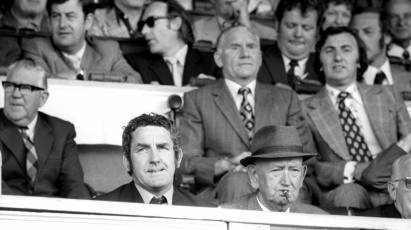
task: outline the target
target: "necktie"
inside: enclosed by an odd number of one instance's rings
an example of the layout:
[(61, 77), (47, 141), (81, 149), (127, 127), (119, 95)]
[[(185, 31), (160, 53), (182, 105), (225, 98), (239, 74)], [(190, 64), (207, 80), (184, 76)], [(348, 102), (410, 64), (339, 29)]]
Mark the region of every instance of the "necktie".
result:
[(338, 96), (337, 100), (339, 111), (339, 118), (341, 126), (342, 127), (345, 139), (350, 155), (354, 161), (360, 162), (364, 162), (371, 161), (372, 157), (368, 147), (357, 123), (355, 118), (349, 108), (344, 103), (345, 99), (351, 95), (347, 92), (342, 91)]
[(375, 76), (374, 83), (375, 84), (382, 84), (382, 83), (386, 78), (386, 76), (384, 72), (380, 70)]
[(408, 60), (409, 58), (410, 60), (410, 55), (408, 51), (406, 50), (405, 50), (402, 55), (404, 59)]
[(297, 78), (295, 74), (295, 69), (298, 65), (298, 61), (294, 59), (292, 59), (289, 64), (290, 66), (290, 68), (288, 72), (287, 73), (287, 81), (291, 88), (294, 89), (296, 88), (296, 78)]
[(150, 200), (150, 204), (167, 204), (167, 200), (165, 196), (158, 197), (152, 196), (154, 197)]
[(242, 87), (238, 90), (238, 94), (242, 95), (242, 101), (240, 107), (240, 114), (242, 118), (242, 120), (247, 131), (248, 137), (249, 135), (249, 140), (251, 141), (253, 135), (254, 123), (255, 117), (254, 119), (253, 109), (250, 102), (247, 96), (252, 93), (251, 92), (250, 88), (246, 87)]
[(169, 67), (170, 71), (172, 74), (174, 85), (178, 86), (182, 86), (182, 80), (179, 71), (179, 62), (177, 58), (173, 57), (169, 57), (165, 59), (165, 60)]
[(36, 177), (37, 171), (37, 163), (38, 157), (35, 148), (34, 144), (30, 138), (28, 134), (28, 129), (26, 128), (22, 128), (21, 131), (22, 136), (23, 140), (26, 150), (26, 167), (27, 175), (29, 176), (31, 185), (33, 186)]

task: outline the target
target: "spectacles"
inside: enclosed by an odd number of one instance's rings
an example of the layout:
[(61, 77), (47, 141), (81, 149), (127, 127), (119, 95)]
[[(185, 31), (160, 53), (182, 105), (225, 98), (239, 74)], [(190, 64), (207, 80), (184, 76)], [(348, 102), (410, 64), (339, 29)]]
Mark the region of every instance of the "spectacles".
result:
[(34, 91), (37, 91), (46, 90), (43, 88), (27, 84), (20, 84), (12, 82), (7, 81), (3, 81), (2, 83), (4, 90), (6, 93), (10, 93), (14, 92), (15, 89), (19, 89), (20, 93), (24, 95), (28, 95)]
[(411, 177), (407, 177), (399, 179), (398, 179), (391, 181), (394, 182), (404, 181), (405, 186), (407, 189), (411, 189)]
[(144, 26), (146, 23), (149, 28), (153, 28), (155, 24), (156, 21), (160, 19), (167, 19), (170, 17), (166, 16), (150, 16), (144, 20), (140, 20), (137, 25), (137, 30), (141, 32)]

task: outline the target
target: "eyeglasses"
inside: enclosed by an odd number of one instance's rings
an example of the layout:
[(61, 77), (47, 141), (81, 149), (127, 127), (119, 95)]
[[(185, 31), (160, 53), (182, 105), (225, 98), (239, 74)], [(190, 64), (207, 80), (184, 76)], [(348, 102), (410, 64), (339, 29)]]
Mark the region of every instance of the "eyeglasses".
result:
[(407, 177), (399, 179), (398, 179), (391, 181), (394, 182), (404, 181), (405, 186), (407, 189), (411, 189), (411, 177)]
[(141, 32), (144, 26), (146, 23), (149, 28), (153, 28), (155, 24), (156, 21), (160, 19), (167, 19), (170, 17), (166, 16), (150, 16), (144, 20), (140, 20), (137, 25), (137, 30)]
[(37, 91), (46, 90), (43, 88), (27, 84), (20, 84), (12, 82), (7, 81), (3, 81), (2, 83), (4, 90), (6, 93), (10, 93), (14, 92), (15, 89), (19, 89), (20, 93), (24, 95), (28, 95), (34, 91)]

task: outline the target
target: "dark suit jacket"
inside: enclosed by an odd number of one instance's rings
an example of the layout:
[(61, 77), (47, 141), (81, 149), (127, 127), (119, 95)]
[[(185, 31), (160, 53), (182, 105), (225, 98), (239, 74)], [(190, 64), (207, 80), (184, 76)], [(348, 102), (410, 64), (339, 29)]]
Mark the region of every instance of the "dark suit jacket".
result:
[(35, 129), (34, 143), (38, 157), (38, 170), (33, 191), (29, 187), (29, 179), (26, 173), (25, 152), (24, 144), (20, 133), (17, 127), (7, 119), (1, 108), (0, 113), (0, 142), (2, 153), (2, 184), (3, 194), (20, 195), (50, 196), (55, 197), (82, 198), (89, 198), (90, 195), (83, 181), (83, 172), (78, 158), (76, 145), (74, 141), (75, 135), (75, 131), (74, 126), (70, 123), (43, 113), (39, 112), (37, 123)]
[[(141, 74), (143, 81), (143, 83), (148, 84), (152, 82), (157, 82), (162, 85), (174, 85), (172, 74), (169, 69), (167, 64), (164, 60), (162, 56), (153, 54), (148, 51), (147, 52), (134, 54), (126, 55), (126, 59), (133, 68)], [(189, 47), (186, 55), (184, 68), (183, 75), (183, 85), (186, 85), (190, 83), (190, 79), (195, 78), (201, 73), (212, 76), (218, 78), (220, 74), (220, 70), (215, 63), (212, 54), (199, 51)]]
[[(249, 210), (253, 210), (262, 211), (262, 209), (257, 200), (257, 193), (253, 193), (243, 197), (240, 199), (232, 203), (223, 204), (221, 207), (223, 208), (236, 209)], [(320, 214), (328, 214), (328, 213), (321, 209), (315, 206), (298, 202), (296, 203), (291, 204), (290, 208), (290, 212), (293, 213)]]
[[(184, 103), (181, 114), (180, 126), (184, 156), (182, 164), (182, 169), (187, 173), (195, 175), (196, 182), (206, 185), (214, 185), (214, 165), (216, 161), (224, 157), (233, 157), (245, 151), (250, 151), (250, 144), (249, 139), (238, 110), (223, 78), (214, 84), (189, 92), (184, 95)], [(309, 128), (304, 118), (298, 97), (293, 91), (257, 82), (255, 93), (255, 131), (267, 125), (292, 125), (297, 127), (305, 151), (311, 152), (315, 152), (315, 148)]]
[(393, 202), (392, 204), (382, 205), (384, 206), (379, 206), (375, 208), (360, 212), (356, 212), (355, 215), (358, 216), (378, 217), (393, 218), (401, 218), (401, 215), (396, 208)]
[[(369, 86), (358, 82), (358, 89), (362, 98), (372, 129), (383, 151), (365, 167), (357, 167), (355, 172), (356, 180), (368, 187), (383, 191), (386, 183), (389, 179), (391, 174), (391, 166), (394, 160), (406, 153), (395, 144), (401, 138), (411, 132), (411, 121), (403, 101), (394, 91), (392, 87), (380, 86)], [(343, 183), (343, 175), (345, 163), (351, 160), (338, 117), (337, 111), (332, 103), (327, 91), (324, 86), (316, 95), (304, 101), (309, 122), (319, 154), (319, 159), (314, 163), (316, 178), (320, 186), (327, 190), (335, 188)]]
[[(96, 198), (97, 200), (114, 201), (125, 202), (129, 202), (144, 203), (142, 198), (135, 186), (134, 182), (132, 180), (129, 184), (125, 184), (106, 194), (100, 196)], [(174, 186), (172, 205), (193, 206), (212, 206), (212, 205), (202, 200), (197, 198), (193, 195), (183, 190), (181, 190)]]
[[(275, 84), (280, 83), (288, 86), (287, 75), (285, 68), (285, 65), (282, 57), (281, 52), (277, 44), (276, 44), (267, 48), (263, 53), (263, 62), (258, 74), (258, 80), (264, 83)], [(314, 65), (313, 65), (315, 57), (314, 53), (311, 53), (307, 61), (305, 70), (308, 75), (305, 79), (308, 81), (312, 81), (320, 84), (319, 78), (314, 69)], [(297, 90), (298, 94), (300, 92)]]
[[(93, 38), (90, 38), (85, 41), (87, 42), (85, 51), (80, 66), (87, 74), (93, 74), (91, 80), (112, 81), (123, 81), (124, 76), (128, 76), (124, 80), (128, 82), (141, 83), (141, 79), (140, 74), (136, 72), (131, 68), (122, 55), (121, 51), (117, 42), (113, 41), (104, 41)], [(50, 38), (34, 38), (23, 40), (22, 49), (24, 55), (37, 61), (50, 73), (55, 77), (60, 78), (58, 74), (72, 72), (76, 72), (73, 66), (53, 44)]]

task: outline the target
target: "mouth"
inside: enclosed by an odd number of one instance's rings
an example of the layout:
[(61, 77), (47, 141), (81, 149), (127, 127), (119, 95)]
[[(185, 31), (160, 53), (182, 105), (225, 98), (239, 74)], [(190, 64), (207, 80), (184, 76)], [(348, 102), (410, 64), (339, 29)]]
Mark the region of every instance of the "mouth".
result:
[(334, 65), (332, 69), (337, 72), (341, 71), (345, 69), (345, 66), (341, 65)]
[(165, 168), (161, 168), (159, 169), (151, 169), (147, 170), (147, 173), (151, 174), (155, 174), (160, 173), (166, 170)]
[(305, 42), (303, 41), (289, 40), (289, 43), (292, 45), (296, 46), (305, 45)]
[(72, 34), (69, 32), (59, 32), (58, 35), (61, 36), (68, 36)]

